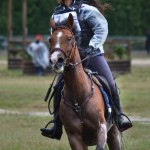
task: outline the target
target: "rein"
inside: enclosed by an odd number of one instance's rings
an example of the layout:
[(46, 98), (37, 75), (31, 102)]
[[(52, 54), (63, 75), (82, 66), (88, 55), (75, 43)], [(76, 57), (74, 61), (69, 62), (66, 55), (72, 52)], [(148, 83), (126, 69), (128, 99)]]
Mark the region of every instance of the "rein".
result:
[(73, 64), (74, 63), (69, 63), (70, 66), (74, 66), (72, 67), (74, 68), (78, 65), (85, 61), (86, 60), (90, 58), (89, 54), (88, 56), (87, 56), (80, 61), (80, 62)]

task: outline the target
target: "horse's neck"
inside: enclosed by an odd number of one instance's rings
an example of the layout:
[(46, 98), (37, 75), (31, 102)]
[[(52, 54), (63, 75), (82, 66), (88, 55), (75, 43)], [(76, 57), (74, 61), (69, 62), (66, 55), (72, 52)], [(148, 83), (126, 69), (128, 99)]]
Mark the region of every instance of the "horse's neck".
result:
[(88, 96), (90, 92), (91, 88), (90, 80), (88, 78), (85, 72), (84, 71), (84, 70), (82, 65), (83, 64), (78, 62), (81, 62), (80, 55), (79, 57), (79, 52), (77, 51), (75, 55), (75, 57), (73, 63), (73, 64), (78, 63), (79, 63), (79, 64), (74, 67), (75, 68), (66, 69), (64, 73), (65, 87), (68, 91), (72, 91), (73, 94), (78, 97), (82, 97), (81, 99)]
[[(78, 63), (80, 64), (73, 66), (71, 66), (71, 65), (66, 68), (64, 72), (64, 79), (66, 84), (70, 86), (71, 85), (73, 84), (71, 83), (80, 83), (85, 82), (86, 79), (87, 81), (87, 77), (85, 73), (82, 65), (83, 64), (78, 62), (81, 62), (81, 59), (77, 48), (75, 51), (75, 56), (73, 62), (70, 63), (74, 64)], [(81, 79), (82, 77), (82, 81)]]

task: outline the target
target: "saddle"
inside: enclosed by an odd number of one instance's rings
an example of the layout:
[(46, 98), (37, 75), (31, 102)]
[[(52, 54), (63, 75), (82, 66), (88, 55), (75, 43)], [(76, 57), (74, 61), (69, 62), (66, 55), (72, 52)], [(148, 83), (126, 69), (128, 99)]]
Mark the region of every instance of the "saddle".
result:
[(108, 122), (111, 120), (112, 116), (112, 106), (111, 104), (112, 100), (111, 102), (112, 97), (111, 90), (109, 85), (106, 79), (104, 78), (106, 77), (101, 76), (96, 72), (92, 72), (92, 71), (86, 68), (84, 68), (85, 72), (92, 77), (93, 82), (98, 86), (101, 92), (104, 99), (105, 107), (105, 117), (106, 117)]

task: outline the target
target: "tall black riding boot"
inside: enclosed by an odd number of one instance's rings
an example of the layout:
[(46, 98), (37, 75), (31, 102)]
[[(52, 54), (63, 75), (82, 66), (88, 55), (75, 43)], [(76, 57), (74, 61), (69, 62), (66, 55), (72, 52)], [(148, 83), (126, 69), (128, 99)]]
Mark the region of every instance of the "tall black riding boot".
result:
[(113, 102), (115, 106), (115, 110), (114, 108), (115, 112), (115, 122), (120, 132), (122, 132), (126, 130), (127, 130), (127, 129), (132, 127), (132, 124), (130, 120), (126, 115), (122, 113), (122, 109), (121, 108), (119, 94), (117, 88), (116, 89), (116, 90), (112, 92)]
[(53, 127), (49, 129), (45, 128), (41, 128), (40, 131), (41, 129), (41, 134), (44, 136), (54, 139), (60, 140), (62, 135), (62, 123), (59, 116), (59, 110), (61, 97), (61, 93), (62, 87), (59, 87), (57, 91), (54, 96), (54, 110), (55, 108), (54, 115), (54, 120), (52, 121), (54, 124), (54, 126)]

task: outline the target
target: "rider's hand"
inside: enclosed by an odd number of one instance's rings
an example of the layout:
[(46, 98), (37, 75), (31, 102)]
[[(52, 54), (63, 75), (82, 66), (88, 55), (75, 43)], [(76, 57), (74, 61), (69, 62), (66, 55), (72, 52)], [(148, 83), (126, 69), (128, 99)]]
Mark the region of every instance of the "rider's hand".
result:
[(94, 47), (93, 46), (89, 46), (89, 47), (85, 49), (85, 53), (86, 55), (90, 55), (94, 50)]

